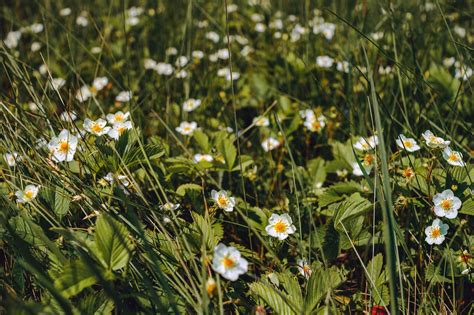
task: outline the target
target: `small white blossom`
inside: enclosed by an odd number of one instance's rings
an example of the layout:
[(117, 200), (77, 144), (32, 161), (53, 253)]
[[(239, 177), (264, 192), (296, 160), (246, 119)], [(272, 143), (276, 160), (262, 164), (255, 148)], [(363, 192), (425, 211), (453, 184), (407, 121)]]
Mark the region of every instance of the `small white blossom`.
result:
[(367, 151), (375, 148), (378, 143), (378, 137), (376, 136), (372, 136), (368, 138), (360, 137), (359, 140), (352, 146), (356, 149), (362, 151)]
[(207, 162), (212, 162), (214, 159), (211, 155), (207, 154), (203, 154), (197, 153), (199, 154), (195, 154), (193, 158), (194, 163)]
[(449, 146), (444, 149), (442, 154), (444, 159), (451, 165), (453, 166), (457, 166), (462, 167), (466, 165), (462, 158), (462, 152), (452, 150)]
[(89, 120), (91, 119), (86, 118), (83, 125), (84, 129), (89, 132), (97, 136), (101, 136), (106, 134), (110, 131), (111, 127), (105, 125), (108, 123), (103, 119), (98, 119), (95, 121)]
[(445, 217), (449, 219), (453, 219), (457, 217), (458, 211), (462, 204), (461, 200), (455, 196), (452, 190), (448, 189), (442, 192), (437, 194), (433, 197), (434, 209), (435, 214), (440, 217)]
[(334, 63), (334, 59), (328, 56), (319, 56), (316, 58), (316, 62), (318, 66), (324, 68), (328, 68), (332, 67), (333, 63)]
[(297, 266), (298, 270), (302, 276), (303, 276), (307, 279), (309, 279), (312, 273), (312, 271), (311, 267), (308, 263), (306, 259), (298, 259), (297, 262)]
[(176, 131), (183, 135), (192, 135), (197, 127), (197, 123), (193, 121), (192, 122), (182, 121), (179, 126), (175, 128)]
[(75, 121), (77, 118), (77, 113), (74, 111), (65, 111), (60, 114), (60, 120), (64, 121), (65, 122), (70, 122), (68, 123)]
[(259, 127), (264, 127), (269, 126), (270, 123), (268, 118), (267, 118), (263, 116), (258, 116), (253, 119), (253, 124)]
[(432, 225), (427, 227), (425, 230), (426, 237), (425, 240), (430, 245), (434, 244), (438, 245), (442, 244), (445, 239), (445, 235), (446, 235), (449, 228), (450, 227), (446, 224), (442, 224), (444, 223), (439, 219), (435, 219), (432, 224)]
[(443, 149), (447, 147), (450, 143), (451, 142), (440, 137), (435, 136), (430, 130), (426, 130), (422, 135), (425, 141), (427, 146), (431, 148), (441, 148)]
[(124, 113), (121, 111), (119, 111), (114, 114), (107, 114), (106, 117), (107, 121), (111, 124), (113, 125), (117, 123), (122, 123), (128, 120), (130, 113), (128, 112)]
[(17, 162), (21, 161), (22, 158), (21, 157), (17, 152), (14, 152), (10, 153), (5, 153), (4, 155), (4, 159), (9, 167), (13, 167), (15, 166)]
[(290, 216), (286, 213), (281, 215), (276, 214), (272, 214), (268, 221), (268, 224), (265, 229), (269, 236), (278, 238), (280, 240), (284, 240), (291, 234), (296, 233), (296, 227), (292, 224), (292, 220)]
[(31, 185), (27, 185), (24, 190), (20, 190), (15, 192), (15, 196), (17, 197), (17, 202), (22, 203), (27, 203), (31, 201), (36, 198), (37, 195), (39, 190), (39, 186)]
[(409, 152), (414, 152), (420, 150), (420, 148), (418, 144), (416, 143), (415, 139), (406, 137), (402, 134), (400, 134), (396, 141), (397, 146)]
[(182, 107), (185, 112), (190, 112), (194, 110), (200, 106), (201, 105), (201, 101), (200, 99), (196, 99), (190, 98), (183, 103)]
[(115, 140), (118, 140), (119, 138), (124, 132), (133, 128), (132, 124), (130, 121), (126, 121), (124, 122), (120, 122), (114, 123), (112, 127), (108, 132), (108, 136)]
[(273, 137), (266, 138), (268, 139), (263, 140), (261, 144), (264, 151), (267, 152), (268, 152), (275, 149), (280, 146), (281, 142)]
[(212, 190), (211, 192), (211, 196), (218, 208), (222, 209), (227, 212), (232, 212), (236, 202), (234, 197), (230, 197), (226, 191), (222, 190), (220, 191)]
[(237, 249), (232, 246), (228, 247), (221, 243), (214, 248), (214, 253), (212, 263), (212, 269), (219, 274), (224, 278), (231, 281), (236, 281), (241, 274), (245, 274), (248, 269), (248, 261), (241, 257), (241, 253)]
[(119, 102), (123, 103), (128, 102), (130, 101), (132, 96), (132, 92), (130, 91), (121, 91), (115, 98), (116, 101)]
[(64, 129), (60, 133), (57, 137), (53, 137), (48, 144), (48, 148), (52, 154), (52, 160), (55, 162), (72, 161), (76, 152), (78, 141), (78, 137), (71, 134), (68, 130)]

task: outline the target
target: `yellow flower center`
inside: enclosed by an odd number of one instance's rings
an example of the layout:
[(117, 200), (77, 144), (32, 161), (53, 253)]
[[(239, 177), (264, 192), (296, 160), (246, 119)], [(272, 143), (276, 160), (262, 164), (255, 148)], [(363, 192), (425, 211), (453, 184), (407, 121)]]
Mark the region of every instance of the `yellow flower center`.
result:
[(225, 256), (222, 260), (221, 262), (223, 266), (224, 265), (225, 268), (230, 268), (234, 267), (235, 263), (233, 259), (232, 259), (227, 256)]
[(370, 154), (366, 154), (364, 157), (364, 164), (365, 166), (369, 166), (373, 164), (374, 160), (374, 156)]
[(103, 130), (103, 126), (102, 128), (98, 123), (96, 123), (92, 125), (91, 130), (96, 133), (98, 133), (102, 131)]
[(404, 141), (403, 143), (406, 148), (411, 148), (413, 147), (413, 143), (410, 141)]
[(459, 161), (459, 157), (456, 153), (452, 152), (449, 156), (449, 158), (448, 159), (453, 162), (455, 162)]
[(69, 143), (66, 141), (61, 141), (59, 145), (59, 151), (63, 153), (67, 153), (69, 150)]
[(190, 132), (191, 130), (192, 129), (188, 126), (187, 126), (183, 128), (183, 131), (186, 132)]
[(96, 94), (97, 93), (97, 89), (93, 86), (92, 87), (91, 86), (89, 90), (92, 94)]
[(441, 207), (446, 211), (450, 210), (452, 207), (452, 200), (448, 199), (446, 199), (441, 202)]
[(312, 128), (318, 130), (321, 128), (321, 125), (319, 121), (317, 120), (316, 120), (312, 122)]
[(119, 128), (118, 126), (118, 130), (117, 128), (119, 134), (122, 135), (125, 131), (127, 128), (124, 126), (120, 126)]
[(124, 116), (121, 114), (116, 114), (115, 117), (115, 121), (118, 122), (122, 122), (124, 120)]
[(222, 195), (218, 197), (217, 201), (220, 207), (221, 206), (226, 206), (228, 202), (228, 201), (227, 197), (226, 197)]
[(407, 167), (403, 172), (403, 176), (406, 178), (410, 178), (414, 176), (414, 172), (412, 168), (411, 167)]
[(431, 236), (432, 238), (436, 238), (440, 236), (441, 236), (441, 232), (439, 227), (433, 227), (433, 229), (431, 231)]
[(304, 274), (309, 274), (311, 271), (311, 269), (309, 265), (304, 265), (302, 269), (303, 269)]
[(283, 233), (285, 232), (287, 228), (287, 224), (286, 223), (282, 221), (279, 221), (274, 224), (274, 228), (277, 233)]
[(362, 144), (362, 148), (366, 150), (370, 148), (369, 144), (367, 142), (363, 142)]
[(34, 194), (33, 191), (29, 190), (25, 192), (24, 195), (29, 199), (31, 199), (32, 198)]

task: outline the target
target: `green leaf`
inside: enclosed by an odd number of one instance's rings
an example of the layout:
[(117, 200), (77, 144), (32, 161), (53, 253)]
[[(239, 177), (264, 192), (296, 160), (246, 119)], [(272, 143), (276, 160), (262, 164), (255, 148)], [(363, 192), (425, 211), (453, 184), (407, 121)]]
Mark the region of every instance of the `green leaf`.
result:
[(78, 294), (86, 288), (91, 286), (97, 282), (97, 280), (93, 273), (88, 266), (84, 264), (81, 260), (76, 260), (65, 265), (63, 271), (55, 281), (55, 287), (67, 298), (74, 296)]
[(71, 200), (71, 198), (68, 192), (63, 187), (57, 186), (55, 191), (54, 206), (54, 211), (59, 218), (61, 218), (66, 214), (68, 213)]
[(32, 245), (42, 246), (46, 244), (44, 242), (38, 233), (38, 232), (42, 231), (39, 226), (32, 222), (28, 222), (21, 217), (17, 216), (10, 218), (9, 223), (13, 228), (20, 238)]
[(304, 308), (304, 314), (313, 314), (314, 309), (317, 307), (322, 298), (327, 296), (327, 294), (331, 294), (333, 289), (337, 288), (345, 279), (345, 275), (334, 266), (328, 269), (320, 268), (314, 270), (308, 282), (307, 287), (307, 291), (305, 299)]
[(221, 143), (220, 148), (220, 152), (223, 156), (225, 160), (226, 164), (228, 170), (232, 170), (233, 167), (236, 159), (237, 153), (237, 151), (234, 145), (232, 140), (228, 139), (224, 139)]
[(468, 215), (473, 216), (474, 214), (474, 199), (471, 198), (463, 202), (462, 206), (459, 212), (459, 213)]
[(326, 259), (330, 260), (334, 260), (339, 254), (340, 244), (340, 239), (339, 232), (335, 229), (333, 220), (327, 224), (327, 229), (326, 227), (323, 242), (323, 251)]
[(339, 206), (336, 213), (334, 220), (335, 224), (335, 228), (339, 230), (339, 231), (343, 231), (342, 224), (346, 226), (350, 223), (351, 219), (364, 214), (372, 207), (372, 203), (365, 198), (361, 197), (359, 193), (354, 193), (343, 202)]
[(205, 133), (200, 130), (195, 130), (193, 133), (193, 137), (194, 139), (202, 150), (204, 151), (202, 152), (208, 152), (210, 149), (209, 142), (209, 138)]
[(106, 214), (101, 214), (96, 221), (95, 242), (97, 249), (97, 253), (104, 266), (110, 270), (116, 270), (124, 268), (128, 263), (134, 246), (128, 236), (128, 231), (124, 225)]
[(287, 302), (290, 297), (286, 295), (277, 289), (272, 286), (268, 284), (264, 284), (259, 282), (255, 282), (250, 285), (250, 289), (251, 293), (259, 297), (264, 300), (267, 304), (269, 306), (274, 310), (276, 314), (287, 315), (291, 315), (296, 314), (288, 304), (285, 300), (286, 298)]
[(200, 192), (202, 190), (202, 186), (197, 184), (189, 183), (187, 184), (183, 184), (179, 186), (176, 190), (176, 194), (182, 197), (185, 196), (187, 190), (192, 190)]

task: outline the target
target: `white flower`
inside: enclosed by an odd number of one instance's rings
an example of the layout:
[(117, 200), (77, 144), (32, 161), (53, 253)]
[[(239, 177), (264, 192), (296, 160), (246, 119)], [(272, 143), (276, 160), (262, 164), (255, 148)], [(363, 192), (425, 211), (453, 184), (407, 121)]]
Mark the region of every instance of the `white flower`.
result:
[(241, 274), (245, 274), (248, 269), (248, 261), (241, 257), (241, 253), (235, 248), (231, 246), (228, 247), (221, 243), (214, 248), (214, 253), (212, 263), (212, 269), (219, 274), (224, 278), (231, 281), (236, 281)]
[(196, 50), (192, 52), (192, 57), (196, 59), (202, 59), (204, 56), (204, 52), (200, 50)]
[(86, 118), (83, 124), (84, 129), (89, 132), (97, 136), (101, 136), (108, 133), (112, 127), (106, 126), (107, 122), (103, 119), (98, 119), (95, 121), (89, 120), (91, 119)]
[(87, 85), (83, 85), (76, 93), (76, 99), (80, 102), (84, 102), (88, 100), (89, 98), (93, 96), (93, 95), (90, 89)]
[(420, 150), (420, 148), (419, 146), (413, 138), (408, 138), (406, 137), (402, 134), (400, 134), (398, 138), (396, 140), (396, 144), (402, 149), (404, 149), (409, 152), (414, 152)]
[(42, 75), (46, 75), (48, 73), (49, 69), (47, 65), (46, 64), (42, 64), (38, 69), (39, 73)]
[(442, 224), (444, 223), (439, 219), (435, 219), (432, 224), (432, 225), (427, 227), (425, 230), (426, 237), (425, 240), (429, 245), (435, 244), (439, 245), (440, 244), (445, 240), (445, 235), (446, 235), (449, 228), (450, 227), (446, 224)]
[(35, 23), (31, 25), (27, 29), (33, 33), (39, 33), (43, 31), (44, 29), (44, 28), (43, 24), (39, 23)]
[(349, 63), (346, 61), (339, 62), (339, 60), (336, 65), (336, 69), (341, 72), (348, 73), (349, 73)]
[(72, 10), (71, 9), (67, 7), (68, 8), (64, 8), (59, 11), (60, 16), (67, 16), (71, 14), (72, 12)]
[[(353, 171), (354, 172), (352, 172), (354, 176), (363, 176), (364, 174), (359, 164), (360, 163), (355, 162), (351, 164)], [(364, 165), (364, 163), (361, 163), (367, 175), (369, 175), (370, 174), (373, 167), (373, 165)]]
[(186, 65), (188, 62), (188, 58), (185, 56), (179, 56), (176, 61), (175, 63), (177, 67), (182, 67), (186, 66)]
[(197, 123), (193, 121), (194, 122), (192, 122), (182, 121), (179, 126), (175, 128), (176, 131), (183, 135), (192, 135), (195, 130), (197, 127)]
[(179, 52), (178, 51), (175, 47), (171, 47), (167, 48), (165, 54), (168, 56), (175, 55)]
[(194, 110), (200, 106), (201, 105), (201, 101), (200, 99), (196, 99), (190, 98), (183, 103), (182, 107), (185, 112), (190, 112)]
[(56, 162), (68, 161), (68, 162), (73, 160), (76, 150), (78, 142), (78, 138), (70, 133), (67, 129), (63, 129), (57, 137), (53, 137), (51, 141), (48, 144), (48, 148), (53, 155), (52, 160)]
[(222, 209), (227, 212), (232, 212), (235, 205), (235, 199), (234, 197), (230, 197), (226, 191), (222, 190), (218, 192), (216, 190), (212, 190), (211, 192), (211, 196), (218, 208)]
[(442, 192), (437, 194), (433, 197), (434, 209), (435, 214), (440, 217), (445, 217), (449, 219), (453, 219), (457, 217), (458, 211), (462, 204), (461, 200), (455, 196), (452, 190), (448, 189)]
[(147, 59), (144, 59), (144, 68), (148, 70), (150, 69), (155, 70), (157, 67), (157, 62), (154, 60), (149, 58), (145, 58)]
[(129, 102), (132, 96), (132, 92), (130, 91), (121, 91), (115, 98), (116, 101), (122, 103)]
[(21, 161), (21, 157), (17, 152), (13, 152), (11, 153), (5, 153), (4, 155), (4, 159), (9, 167), (13, 167), (15, 166), (17, 162)]
[(267, 152), (268, 152), (280, 146), (280, 141), (272, 137), (266, 138), (268, 139), (263, 140), (261, 144), (264, 151)]
[(39, 190), (39, 186), (31, 185), (27, 185), (23, 191), (21, 190), (15, 192), (15, 196), (17, 197), (17, 202), (22, 203), (26, 203), (32, 201), (37, 195)]
[(216, 54), (219, 59), (226, 60), (229, 58), (229, 50), (226, 48), (222, 48), (224, 49), (219, 49), (216, 53)]
[(159, 206), (160, 209), (163, 210), (170, 211), (178, 209), (180, 206), (180, 204), (174, 204), (170, 202), (168, 202), (164, 204)]
[(99, 77), (95, 78), (92, 85), (95, 90), (95, 92), (101, 91), (104, 87), (106, 87), (109, 81), (107, 77)]
[(65, 85), (66, 81), (64, 79), (60, 78), (53, 78), (51, 81), (51, 85), (53, 89), (58, 90)]
[(121, 135), (127, 130), (132, 129), (132, 124), (130, 121), (126, 121), (124, 122), (120, 122), (114, 123), (112, 128), (107, 132), (108, 136), (109, 136), (115, 140), (118, 140)]
[(312, 271), (311, 267), (308, 263), (306, 259), (298, 259), (297, 262), (297, 266), (298, 270), (302, 276), (303, 276), (307, 279), (309, 279), (312, 273)]
[(320, 116), (316, 118), (313, 112), (313, 115), (307, 115), (304, 124), (305, 127), (312, 132), (319, 132), (323, 129), (325, 125), (326, 119), (324, 115), (320, 115)]
[(453, 166), (457, 166), (462, 167), (466, 165), (462, 158), (462, 153), (458, 151), (453, 151), (449, 146), (444, 149), (442, 154), (444, 159), (451, 165)]
[(122, 123), (128, 120), (130, 113), (128, 112), (124, 113), (121, 111), (119, 111), (114, 114), (107, 114), (106, 117), (107, 121), (111, 124), (113, 125), (117, 123)]
[(430, 130), (426, 130), (422, 135), (425, 140), (427, 146), (431, 148), (446, 148), (450, 143), (451, 142), (440, 137), (435, 136)]
[(65, 122), (72, 122), (76, 120), (77, 119), (77, 115), (75, 111), (65, 111), (60, 114), (60, 119)]
[(242, 56), (246, 57), (247, 56), (254, 51), (252, 47), (247, 45), (248, 46), (244, 46), (240, 52)]
[(4, 42), (5, 46), (11, 49), (16, 48), (20, 39), (22, 34), (21, 31), (12, 31), (8, 33), (6, 39), (5, 37)]
[(188, 76), (188, 72), (187, 71), (183, 69), (183, 70), (178, 71), (175, 75), (176, 78), (186, 78)]
[(391, 73), (392, 71), (392, 67), (388, 66), (385, 67), (381, 66), (380, 66), (378, 70), (379, 74), (382, 75), (387, 75)]
[(464, 38), (466, 35), (466, 29), (457, 25), (455, 25), (453, 31), (454, 29), (454, 31), (459, 37)]
[(173, 68), (171, 64), (165, 63), (161, 63), (161, 62), (157, 64), (155, 69), (159, 75), (164, 75), (168, 76), (172, 74), (173, 72)]
[(295, 233), (296, 229), (292, 223), (292, 219), (287, 213), (280, 215), (276, 214), (272, 214), (268, 221), (268, 224), (265, 229), (269, 236), (278, 238), (279, 240), (283, 240), (287, 238), (291, 234)]
[(40, 50), (42, 46), (41, 47), (41, 43), (37, 42), (33, 42), (31, 45), (31, 51), (34, 52), (38, 51)]
[(112, 173), (110, 172), (104, 177), (103, 178), (103, 179), (112, 184), (114, 182), (114, 178)]
[(378, 137), (376, 136), (372, 136), (368, 138), (360, 137), (359, 140), (352, 146), (356, 149), (362, 151), (367, 151), (375, 148), (375, 147), (378, 143)]
[(80, 13), (82, 14), (76, 18), (76, 24), (80, 26), (84, 27), (88, 26), (89, 22), (86, 16), (84, 15), (87, 13), (82, 12), (84, 13)]
[(269, 25), (270, 28), (279, 29), (283, 29), (283, 21), (280, 19), (276, 19), (272, 21), (271, 21)]
[(231, 72), (229, 68), (225, 67), (226, 68), (219, 69), (217, 73), (218, 76), (221, 77), (225, 77), (227, 81), (233, 81), (237, 80), (240, 76), (240, 73), (236, 72)]
[(238, 10), (238, 6), (235, 4), (228, 4), (227, 7), (227, 13), (231, 13), (236, 11)]
[(218, 43), (220, 38), (220, 36), (215, 32), (211, 31), (211, 32), (206, 33), (205, 37), (215, 43)]
[(267, 118), (263, 116), (258, 116), (253, 119), (253, 124), (259, 127), (264, 127), (269, 126), (270, 123), (268, 118)]
[(443, 65), (448, 68), (454, 65), (455, 61), (456, 61), (454, 57), (449, 57), (451, 58), (447, 58), (443, 59)]
[(208, 154), (201, 154), (199, 153), (194, 155), (193, 160), (195, 163), (199, 163), (204, 161), (205, 162), (212, 162), (214, 160), (212, 156)]
[(266, 25), (262, 23), (257, 23), (255, 26), (255, 31), (261, 33), (265, 32), (266, 28)]
[(383, 38), (384, 34), (384, 32), (383, 32), (379, 31), (381, 32), (376, 32), (371, 34), (371, 37), (376, 41), (377, 41)]
[(259, 22), (263, 21), (264, 17), (260, 14), (256, 13), (253, 13), (251, 16), (251, 20), (254, 22)]
[(140, 7), (132, 6), (127, 11), (128, 15), (132, 17), (136, 17), (142, 15), (144, 11), (144, 8)]
[(131, 17), (127, 17), (126, 21), (126, 25), (133, 26), (137, 25), (139, 23), (140, 19), (138, 17), (134, 16), (129, 16)]
[(335, 60), (328, 56), (319, 56), (316, 58), (316, 62), (318, 66), (324, 68), (329, 68), (333, 66), (334, 61)]

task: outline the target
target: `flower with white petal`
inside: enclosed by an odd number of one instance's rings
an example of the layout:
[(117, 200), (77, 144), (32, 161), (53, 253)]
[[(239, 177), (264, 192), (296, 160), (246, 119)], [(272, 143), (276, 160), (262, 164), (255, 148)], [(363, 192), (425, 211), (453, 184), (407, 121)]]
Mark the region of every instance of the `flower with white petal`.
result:
[(148, 70), (151, 69), (151, 70), (155, 70), (157, 66), (157, 62), (154, 60), (149, 58), (145, 58), (147, 59), (144, 59), (144, 68)]
[(280, 240), (284, 240), (291, 234), (296, 233), (296, 227), (292, 223), (292, 219), (287, 213), (280, 215), (276, 214), (272, 214), (268, 221), (268, 224), (265, 229), (268, 235), (278, 238)]
[(93, 96), (93, 94), (90, 89), (89, 86), (85, 85), (83, 85), (76, 93), (75, 98), (80, 102), (84, 102), (88, 100), (89, 98)]
[(115, 140), (118, 140), (119, 138), (124, 132), (133, 128), (132, 124), (130, 121), (127, 121), (123, 122), (118, 122), (114, 124), (113, 124), (112, 128), (107, 132), (108, 136)]
[(206, 33), (205, 37), (215, 43), (218, 43), (220, 39), (220, 37), (216, 32), (212, 31), (207, 33)]
[(420, 148), (419, 146), (413, 138), (408, 138), (402, 134), (400, 134), (396, 141), (397, 146), (409, 152), (414, 152), (420, 150)]
[(337, 72), (338, 71), (346, 73), (349, 73), (349, 63), (346, 61), (338, 61), (336, 65)]
[(170, 47), (166, 49), (165, 53), (167, 56), (176, 55), (177, 55), (178, 51), (175, 47)]
[(17, 162), (21, 161), (22, 158), (21, 157), (17, 152), (14, 152), (10, 153), (5, 153), (4, 155), (4, 159), (9, 167), (13, 167), (15, 166)]
[(255, 28), (254, 28), (256, 32), (262, 33), (265, 32), (266, 28), (266, 25), (262, 23), (256, 23)]
[(20, 39), (22, 34), (21, 31), (12, 31), (10, 32), (9, 32), (3, 42), (4, 42), (5, 46), (9, 48), (10, 49), (16, 48)]
[(107, 77), (103, 76), (105, 77), (98, 77), (94, 79), (92, 86), (93, 91), (91, 92), (94, 94), (99, 91), (106, 87), (109, 81)]
[(212, 263), (212, 269), (219, 274), (224, 278), (231, 281), (236, 281), (241, 274), (245, 274), (248, 269), (248, 261), (241, 257), (241, 253), (235, 248), (231, 246), (228, 247), (221, 243), (214, 248), (214, 253)]
[(455, 59), (454, 57), (451, 57), (443, 59), (443, 65), (448, 68), (454, 65), (456, 60)]
[(197, 123), (193, 121), (192, 122), (182, 121), (179, 126), (175, 128), (176, 131), (183, 135), (192, 135), (197, 128)]
[(30, 48), (32, 52), (36, 52), (40, 50), (42, 46), (40, 42), (34, 42), (31, 44), (31, 48)]
[(20, 190), (15, 192), (15, 196), (17, 197), (17, 202), (22, 203), (27, 203), (31, 201), (36, 198), (37, 195), (39, 190), (39, 186), (31, 185), (27, 185), (24, 190)]
[(297, 262), (297, 266), (298, 270), (302, 276), (303, 276), (307, 279), (309, 279), (312, 273), (312, 271), (311, 267), (308, 263), (306, 259), (298, 259)]
[(169, 76), (170, 75), (173, 73), (173, 68), (171, 64), (161, 62), (157, 64), (155, 69), (158, 74), (161, 75)]
[(89, 21), (87, 17), (87, 12), (83, 11), (76, 19), (76, 24), (80, 26), (85, 27), (89, 25)]
[(74, 111), (65, 111), (60, 114), (60, 119), (65, 122), (72, 122), (76, 120), (77, 118), (77, 113)]
[(328, 56), (319, 56), (316, 58), (316, 62), (318, 66), (324, 68), (328, 68), (332, 67), (333, 63), (334, 63), (334, 59)]
[(121, 111), (119, 111), (114, 114), (107, 114), (106, 117), (107, 121), (111, 124), (122, 123), (128, 120), (130, 113), (128, 112), (124, 113)]
[(71, 14), (72, 12), (73, 11), (69, 8), (68, 7), (61, 9), (59, 12), (60, 16), (67, 16)]
[(435, 219), (432, 224), (432, 225), (427, 227), (425, 230), (426, 237), (425, 240), (429, 245), (435, 244), (439, 245), (442, 244), (445, 239), (445, 235), (446, 235), (449, 228), (450, 227), (446, 224), (442, 224), (444, 223), (439, 219)]
[(132, 92), (130, 91), (121, 91), (115, 98), (116, 101), (119, 102), (123, 103), (128, 102), (130, 101), (132, 96)]
[[(356, 176), (364, 176), (364, 174), (359, 164), (360, 163), (355, 162), (351, 164), (353, 171), (353, 175)], [(363, 166), (366, 173), (368, 175), (370, 174), (373, 167), (373, 165), (365, 165), (365, 163), (363, 162), (361, 162), (362, 166)]]
[(192, 52), (191, 55), (192, 57), (196, 59), (200, 59), (204, 58), (204, 52), (200, 50), (196, 50)]
[(228, 67), (224, 67), (226, 68), (219, 69), (217, 73), (218, 76), (221, 77), (225, 77), (226, 81), (233, 81), (237, 80), (240, 76), (240, 73), (232, 71), (232, 73)]
[(232, 212), (235, 205), (235, 199), (234, 197), (230, 197), (228, 193), (226, 191), (222, 190), (218, 191), (214, 190), (211, 191), (211, 196), (215, 203), (219, 209), (222, 209), (227, 212)]
[(455, 196), (452, 190), (448, 189), (442, 192), (437, 194), (433, 197), (434, 209), (435, 214), (440, 217), (445, 217), (449, 219), (453, 219), (457, 217), (458, 211), (462, 204), (461, 200)]
[(426, 130), (422, 135), (425, 141), (427, 146), (431, 148), (445, 148), (450, 144), (450, 140), (444, 140), (443, 138), (435, 136), (430, 130)]
[(253, 119), (253, 124), (256, 126), (260, 127), (264, 127), (269, 126), (270, 123), (268, 118), (263, 116), (258, 116)]
[(61, 162), (66, 161), (68, 162), (73, 160), (77, 147), (78, 142), (78, 138), (70, 133), (67, 129), (63, 129), (57, 137), (53, 137), (48, 144), (48, 148), (52, 154), (52, 160), (55, 162)]
[(186, 66), (189, 60), (188, 59), (186, 56), (179, 56), (176, 61), (175, 64), (178, 67), (182, 67)]
[(31, 25), (28, 28), (29, 31), (33, 33), (37, 33), (35, 34), (42, 32), (44, 29), (44, 25), (40, 23), (35, 23)]
[(213, 155), (205, 154), (201, 154), (199, 153), (194, 155), (193, 160), (195, 163), (206, 162), (211, 162), (215, 159), (211, 156)]
[(186, 78), (188, 76), (188, 72), (186, 70), (182, 69), (175, 73), (175, 77), (181, 79)]
[(306, 116), (306, 121), (305, 119), (304, 125), (309, 131), (314, 132), (319, 132), (324, 128), (326, 123), (326, 119), (324, 115), (320, 115), (320, 116), (316, 118), (315, 114)]
[(442, 154), (444, 159), (451, 165), (453, 166), (457, 166), (462, 167), (466, 165), (462, 158), (462, 152), (452, 150), (449, 146), (444, 149)]
[(266, 138), (268, 139), (263, 140), (261, 144), (264, 151), (267, 152), (268, 152), (275, 149), (280, 146), (281, 142), (273, 137)]
[(356, 149), (362, 151), (367, 151), (375, 148), (375, 147), (378, 143), (378, 137), (376, 136), (372, 136), (368, 138), (360, 137), (359, 140), (352, 146)]
[(201, 105), (201, 101), (200, 99), (196, 99), (190, 98), (183, 103), (182, 107), (185, 112), (190, 112), (194, 110), (200, 106)]
[(110, 131), (111, 127), (105, 125), (108, 123), (103, 119), (98, 119), (94, 121), (87, 118), (86, 118), (83, 125), (84, 129), (89, 132), (97, 136), (101, 136), (106, 134)]
[(174, 204), (170, 202), (166, 202), (165, 204), (159, 206), (159, 207), (161, 210), (172, 211), (178, 209), (180, 206), (179, 202), (178, 204)]
[(53, 78), (50, 83), (53, 89), (58, 90), (65, 85), (66, 81), (64, 79), (60, 78)]

